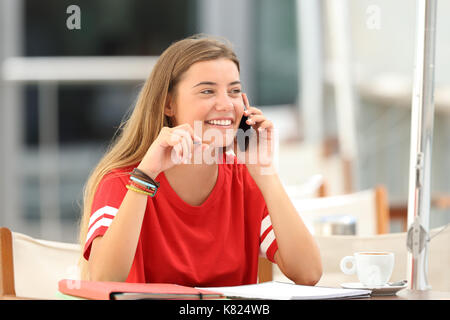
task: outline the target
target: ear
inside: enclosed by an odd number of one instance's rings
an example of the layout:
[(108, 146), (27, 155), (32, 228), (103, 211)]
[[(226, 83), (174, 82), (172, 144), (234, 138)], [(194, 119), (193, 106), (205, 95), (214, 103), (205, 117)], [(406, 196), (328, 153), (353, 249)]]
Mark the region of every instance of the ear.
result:
[(169, 94), (168, 93), (164, 109), (164, 114), (169, 117), (173, 117), (175, 114), (175, 109), (172, 102), (172, 96)]

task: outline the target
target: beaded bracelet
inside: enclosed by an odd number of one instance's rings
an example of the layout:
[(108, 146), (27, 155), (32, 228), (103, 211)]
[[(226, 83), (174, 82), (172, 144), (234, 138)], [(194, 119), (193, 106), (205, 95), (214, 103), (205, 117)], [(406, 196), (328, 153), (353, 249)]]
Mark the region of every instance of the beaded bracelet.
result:
[(147, 187), (147, 188), (152, 190), (156, 190), (156, 186), (150, 183), (144, 181), (133, 176), (131, 176), (130, 179), (136, 183)]
[(139, 189), (150, 194), (152, 196), (154, 196), (155, 192), (156, 192), (155, 189), (149, 189), (146, 187), (140, 184), (130, 180), (129, 183), (129, 185)]
[(131, 185), (126, 185), (126, 188), (133, 191), (138, 193), (147, 195), (148, 196), (152, 196), (152, 194), (150, 193), (137, 188)]

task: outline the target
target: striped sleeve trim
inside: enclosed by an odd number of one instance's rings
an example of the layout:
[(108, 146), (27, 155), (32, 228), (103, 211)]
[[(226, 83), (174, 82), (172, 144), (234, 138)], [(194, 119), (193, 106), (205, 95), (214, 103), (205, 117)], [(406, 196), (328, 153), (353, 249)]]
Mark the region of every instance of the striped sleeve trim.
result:
[(263, 220), (261, 224), (260, 239), (260, 251), (259, 255), (270, 260), (270, 261), (274, 262), (274, 255), (278, 247), (276, 242), (275, 233), (274, 233), (269, 214), (267, 214)]
[(117, 213), (118, 209), (110, 206), (106, 206), (99, 209), (91, 215), (89, 222), (88, 232), (86, 238), (84, 252), (84, 257), (88, 260), (90, 253), (90, 248), (93, 240), (98, 236), (102, 236), (106, 231), (112, 222), (113, 219)]
[(260, 236), (261, 236), (272, 226), (270, 216), (268, 213), (262, 221), (261, 224), (261, 229)]

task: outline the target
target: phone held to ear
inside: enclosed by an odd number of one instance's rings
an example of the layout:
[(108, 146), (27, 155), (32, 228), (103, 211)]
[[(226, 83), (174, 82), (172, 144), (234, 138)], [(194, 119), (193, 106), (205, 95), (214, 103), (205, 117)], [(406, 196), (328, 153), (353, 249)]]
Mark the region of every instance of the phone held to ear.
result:
[[(247, 130), (251, 128), (251, 126), (250, 125), (246, 123), (246, 121), (248, 118), (247, 116), (243, 115), (240, 122), (239, 127), (242, 131), (238, 134), (244, 134), (248, 131)], [(249, 139), (248, 135), (244, 135), (244, 139), (236, 139), (238, 140), (238, 144), (241, 151), (245, 151), (248, 149)], [(244, 107), (245, 109), (246, 111), (246, 107)]]

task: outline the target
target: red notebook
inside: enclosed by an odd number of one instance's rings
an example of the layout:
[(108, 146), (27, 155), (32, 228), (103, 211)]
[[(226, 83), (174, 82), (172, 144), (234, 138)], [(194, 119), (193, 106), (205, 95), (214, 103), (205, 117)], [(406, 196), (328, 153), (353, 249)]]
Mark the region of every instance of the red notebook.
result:
[(137, 283), (115, 282), (102, 282), (64, 279), (59, 281), (58, 286), (58, 290), (62, 293), (67, 295), (89, 299), (100, 300), (116, 300), (139, 299), (187, 299), (191, 300), (202, 299), (214, 299), (223, 298), (222, 294), (216, 292), (173, 284), (161, 283)]

